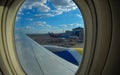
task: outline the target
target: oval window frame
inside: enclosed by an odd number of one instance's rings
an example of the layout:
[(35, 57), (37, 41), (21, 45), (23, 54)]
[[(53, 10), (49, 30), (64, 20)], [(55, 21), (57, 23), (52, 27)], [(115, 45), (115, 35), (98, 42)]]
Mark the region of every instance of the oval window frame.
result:
[[(110, 7), (109, 1), (103, 1), (105, 0), (98, 1), (92, 0), (94, 1), (82, 0), (75, 0), (76, 3), (80, 9), (83, 15), (84, 22), (85, 26), (85, 44), (83, 57), (81, 66), (76, 74), (79, 75), (100, 75), (104, 68), (105, 63), (107, 59), (107, 55), (109, 54), (110, 42), (111, 42), (112, 30), (111, 16)], [(2, 0), (2, 2), (0, 8), (0, 19), (1, 17), (0, 24), (1, 29), (0, 34), (0, 42), (0, 54), (2, 62), (0, 62), (1, 65), (0, 66), (2, 70), (5, 75), (16, 75), (20, 74), (21, 75), (25, 75), (25, 73), (22, 68), (19, 62), (16, 52), (15, 48), (13, 32), (14, 32), (14, 22), (16, 14), (20, 6), (23, 2), (23, 0)], [(101, 10), (105, 10), (106, 11), (101, 11)], [(105, 7), (107, 8), (102, 8)], [(105, 17), (108, 16), (110, 17)], [(103, 42), (106, 41), (105, 43)], [(105, 28), (104, 26), (105, 24)], [(103, 58), (104, 56), (104, 60)], [(105, 19), (102, 19), (103, 18)], [(107, 33), (104, 33), (105, 32)], [(102, 41), (103, 40), (105, 41)], [(101, 49), (103, 50), (100, 50)], [(104, 62), (101, 62), (102, 61)]]

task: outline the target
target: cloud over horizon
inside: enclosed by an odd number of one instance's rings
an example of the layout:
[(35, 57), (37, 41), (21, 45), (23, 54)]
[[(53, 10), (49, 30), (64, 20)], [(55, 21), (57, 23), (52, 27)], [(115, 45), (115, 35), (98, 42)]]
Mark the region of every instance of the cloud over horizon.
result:
[[(71, 0), (26, 0), (22, 6), (19, 11), (19, 14), (23, 14), (22, 11), (22, 10), (27, 9), (32, 10), (34, 8), (38, 8), (36, 9), (40, 12), (45, 12), (47, 13), (43, 15), (45, 16), (45, 15), (48, 17), (50, 17), (62, 14), (63, 12), (67, 12), (77, 9), (77, 7), (75, 3)], [(51, 3), (52, 5), (55, 9), (53, 10), (49, 5), (48, 7), (48, 3)], [(47, 16), (49, 15), (51, 15), (51, 16)], [(37, 13), (36, 15), (38, 15)]]
[(46, 33), (50, 31), (60, 32), (63, 31), (63, 27), (65, 29), (69, 29), (69, 30), (75, 27), (81, 26), (82, 27), (83, 27), (82, 20), (82, 16), (78, 9), (76, 4), (71, 0), (26, 0), (23, 4), (19, 10), (17, 15), (16, 18), (16, 27), (18, 27), (14, 30), (21, 31), (22, 31), (26, 33), (28, 32), (28, 33), (32, 32), (31, 33), (39, 32), (43, 33), (41, 32), (46, 32)]

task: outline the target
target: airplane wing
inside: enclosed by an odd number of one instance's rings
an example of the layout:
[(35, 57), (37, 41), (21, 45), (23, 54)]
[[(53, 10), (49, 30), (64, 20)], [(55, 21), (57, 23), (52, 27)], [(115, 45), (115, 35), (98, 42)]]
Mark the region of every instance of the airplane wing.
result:
[(78, 66), (80, 65), (82, 57), (83, 56), (79, 54), (81, 53), (79, 53), (75, 50), (73, 48), (69, 48), (57, 46), (49, 45), (44, 45), (42, 46), (49, 50), (55, 54), (68, 61)]
[(58, 56), (42, 46), (37, 43), (27, 36), (21, 33), (17, 33), (15, 36), (15, 40), (17, 52), (20, 63), (27, 75), (74, 75), (76, 72), (78, 68), (79, 67), (69, 62)]

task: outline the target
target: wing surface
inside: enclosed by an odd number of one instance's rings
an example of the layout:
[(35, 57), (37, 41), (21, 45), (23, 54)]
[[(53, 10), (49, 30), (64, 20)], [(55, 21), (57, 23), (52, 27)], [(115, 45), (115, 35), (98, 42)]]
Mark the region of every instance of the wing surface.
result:
[(31, 39), (27, 36), (21, 33), (17, 33), (15, 36), (16, 47), (18, 55), (19, 60), (21, 64), (27, 75), (74, 75), (78, 68), (77, 66), (67, 61), (56, 55), (42, 46), (37, 43)]

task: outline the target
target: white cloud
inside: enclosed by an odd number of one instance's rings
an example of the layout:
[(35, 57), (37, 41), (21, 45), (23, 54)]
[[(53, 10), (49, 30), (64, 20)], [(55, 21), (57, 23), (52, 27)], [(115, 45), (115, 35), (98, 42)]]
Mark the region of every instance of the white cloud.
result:
[(37, 18), (35, 17), (42, 18), (50, 17), (55, 16), (49, 13), (47, 14), (36, 14), (32, 17), (34, 17)]
[(32, 18), (28, 18), (25, 20), (32, 21), (34, 20)]
[[(75, 3), (71, 0), (26, 0), (25, 2), (20, 9), (18, 14), (22, 14), (25, 15), (21, 12), (23, 11), (21, 10), (28, 9), (36, 11), (32, 8), (36, 8), (39, 10), (37, 11), (43, 12), (47, 12), (43, 14), (36, 14), (34, 17), (42, 18), (51, 17), (62, 14), (63, 12), (67, 12), (77, 9), (77, 7)], [(48, 7), (48, 4), (50, 1), (55, 9), (53, 11), (52, 9), (49, 5)], [(31, 14), (28, 12), (26, 12), (26, 14)]]
[(41, 18), (52, 17), (62, 14), (64, 12), (57, 10), (51, 10), (51, 11), (45, 14), (36, 14), (32, 17), (35, 18)]
[(51, 10), (51, 14), (55, 16), (58, 15), (62, 14), (63, 12), (64, 11), (56, 10)]
[[(38, 21), (40, 22), (36, 22), (31, 25), (27, 25), (26, 27), (15, 28), (16, 31), (26, 33), (42, 33), (53, 32), (57, 33), (58, 32), (63, 32), (63, 30), (70, 30), (77, 27), (82, 27), (82, 25), (78, 23), (74, 24), (69, 24), (57, 25), (55, 26), (47, 24), (45, 21)], [(37, 29), (36, 30), (36, 28), (37, 28)]]
[(18, 15), (24, 15), (24, 12), (23, 14), (20, 10), (18, 13)]
[(82, 27), (82, 24), (76, 23), (72, 24), (70, 24), (68, 25), (74, 28), (77, 27)]
[(21, 18), (22, 17), (16, 16), (16, 21), (19, 21)]
[(72, 0), (48, 0), (50, 1), (56, 6), (62, 6), (60, 5), (65, 6), (69, 5), (70, 2), (72, 2)]
[(38, 2), (39, 1), (41, 3), (46, 3), (48, 1), (46, 0), (26, 0), (27, 3), (32, 3), (30, 2), (34, 3), (32, 2)]
[(67, 25), (65, 23), (64, 25), (60, 25), (60, 27), (67, 27)]
[(44, 21), (38, 21), (40, 22), (36, 22), (31, 25), (36, 26), (47, 28), (51, 28), (51, 25), (48, 24)]
[(70, 28), (69, 27), (71, 28), (80, 27), (83, 25), (76, 23), (72, 23), (74, 24), (65, 24), (59, 26), (61, 27), (66, 28)]
[(22, 9), (30, 9), (30, 10), (34, 7), (35, 7), (41, 12), (49, 12), (50, 9), (51, 8), (46, 5), (47, 1), (48, 0), (26, 0), (23, 6), (22, 5)]
[(76, 14), (77, 17), (78, 15), (78, 17), (82, 18), (82, 15), (80, 14)]
[[(19, 27), (15, 28), (15, 32), (19, 32), (28, 33), (36, 33), (40, 30), (44, 30), (44, 31), (49, 29), (47, 28), (51, 29), (52, 27), (52, 26), (48, 24), (44, 21), (40, 21), (38, 22), (34, 22), (34, 23), (30, 25), (26, 25), (25, 27)], [(37, 28), (37, 29), (36, 30), (36, 28)]]
[(43, 2), (34, 2), (30, 5), (28, 6), (32, 8), (33, 7), (37, 7), (40, 12), (48, 12), (50, 10), (50, 6), (49, 8), (48, 6), (43, 3), (45, 2), (41, 3)]
[(25, 26), (27, 27), (23, 27), (15, 28), (16, 31), (20, 31), (25, 32), (33, 29), (33, 27), (31, 26)]
[(33, 27), (34, 26), (28, 25), (25, 27), (19, 27), (15, 28), (15, 32), (17, 32), (28, 33), (37, 32), (35, 30), (37, 29)]
[(47, 28), (51, 28), (53, 26), (49, 25), (46, 25)]
[(51, 2), (55, 8), (59, 11), (66, 12), (73, 10), (75, 10), (77, 7), (75, 3), (71, 0), (50, 0), (48, 1), (52, 1)]
[(26, 26), (26, 28), (24, 29), (28, 30), (32, 30), (33, 27), (31, 26)]
[(38, 26), (45, 26), (47, 23), (43, 21), (41, 21), (33, 23), (33, 25)]
[[(66, 12), (74, 10), (77, 8), (76, 4), (71, 0), (49, 0), (49, 2), (51, 2), (56, 9), (55, 10), (51, 10), (49, 6), (48, 10), (46, 12), (49, 12), (45, 14), (36, 14), (35, 17), (43, 18), (47, 17), (51, 17), (62, 14), (64, 12)], [(45, 13), (45, 8), (44, 7), (44, 11)], [(36, 3), (36, 5), (37, 5), (37, 4)]]

